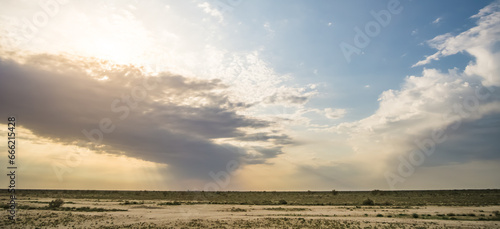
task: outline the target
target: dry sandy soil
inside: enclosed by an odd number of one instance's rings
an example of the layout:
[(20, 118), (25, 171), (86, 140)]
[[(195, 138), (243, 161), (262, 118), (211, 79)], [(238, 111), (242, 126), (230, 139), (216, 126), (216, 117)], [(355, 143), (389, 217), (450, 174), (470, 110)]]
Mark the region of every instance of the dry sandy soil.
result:
[[(231, 205), (209, 204), (181, 205), (157, 205), (163, 201), (152, 200), (126, 205), (121, 202), (104, 200), (82, 199), (66, 199), (65, 207), (84, 207), (114, 209), (123, 209), (128, 211), (91, 212), (77, 211), (60, 211), (36, 209), (19, 209), (17, 213), (17, 223), (11, 225), (7, 219), (6, 211), (2, 211), (2, 220), (0, 224), (0, 228), (347, 228), (415, 228), (500, 228), (500, 221), (494, 220), (487, 220), (495, 218), (494, 212), (500, 210), (500, 206), (477, 206), (471, 207), (437, 206), (404, 207), (386, 206), (315, 206), (263, 205)], [(45, 207), (51, 199), (21, 200), (20, 205), (36, 207)], [(414, 218), (416, 213), (418, 218)]]

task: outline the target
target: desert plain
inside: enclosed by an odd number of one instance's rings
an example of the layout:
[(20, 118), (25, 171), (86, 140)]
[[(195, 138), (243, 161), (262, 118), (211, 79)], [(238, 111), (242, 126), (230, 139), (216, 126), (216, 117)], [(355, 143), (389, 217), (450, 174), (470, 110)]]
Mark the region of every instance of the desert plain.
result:
[[(2, 195), (2, 217), (0, 228), (500, 228), (500, 190), (451, 190), (429, 191), (382, 191), (378, 190), (350, 192), (334, 190), (322, 192), (307, 191), (303, 192), (211, 192), (189, 191), (91, 191), (69, 190), (18, 190), (18, 196), (15, 222), (8, 219), (8, 193), (5, 189)], [(59, 199), (64, 202), (56, 207), (53, 202)]]

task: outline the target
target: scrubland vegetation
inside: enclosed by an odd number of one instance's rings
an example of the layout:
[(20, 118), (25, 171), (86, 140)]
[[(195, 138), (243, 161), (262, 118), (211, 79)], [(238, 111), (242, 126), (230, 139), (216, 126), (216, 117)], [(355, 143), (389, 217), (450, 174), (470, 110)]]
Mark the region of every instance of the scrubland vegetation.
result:
[[(5, 217), (0, 220), (0, 228), (139, 228), (325, 228), (462, 228), (500, 228), (500, 190), (454, 190), (432, 191), (384, 191), (378, 190), (359, 192), (332, 191), (316, 192), (210, 192), (185, 191), (181, 192), (165, 191), (101, 191), (37, 190), (18, 190), (17, 220), (14, 224)], [(7, 209), (8, 191), (0, 195), (1, 203), (0, 208)]]

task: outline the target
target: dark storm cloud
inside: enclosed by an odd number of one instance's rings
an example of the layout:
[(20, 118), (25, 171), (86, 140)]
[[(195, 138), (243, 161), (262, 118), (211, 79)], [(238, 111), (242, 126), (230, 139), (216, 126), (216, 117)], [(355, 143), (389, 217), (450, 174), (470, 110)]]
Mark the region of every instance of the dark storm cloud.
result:
[(271, 147), (265, 148), (267, 147), (254, 146), (256, 147), (251, 147), (259, 154), (257, 155), (250, 156), (248, 162), (250, 164), (259, 164), (266, 163), (266, 159), (273, 158), (283, 153), (282, 151), (282, 147), (276, 146), (278, 147)]
[(293, 143), (292, 139), (288, 136), (284, 134), (279, 135), (275, 135), (267, 133), (254, 133), (252, 134), (248, 134), (244, 136), (238, 137), (237, 140), (244, 141), (259, 141), (268, 142), (272, 141), (278, 144), (282, 145), (291, 144)]
[(500, 130), (500, 114), (496, 114), (486, 116), (479, 120), (471, 121), (462, 123), (456, 131), (450, 128), (443, 134), (448, 138), (442, 143), (436, 145), (435, 151), (423, 165), (424, 166), (438, 166), (444, 164), (464, 163), (472, 161), (483, 160), (496, 160), (500, 159)]
[[(38, 136), (49, 138), (64, 144), (77, 144), (92, 147), (99, 143), (100, 147), (96, 149), (110, 153), (124, 154), (128, 156), (150, 161), (168, 164), (169, 172), (177, 178), (209, 179), (209, 171), (224, 171), (228, 162), (234, 160), (244, 164), (247, 160), (254, 162), (255, 158), (249, 158), (244, 149), (229, 145), (220, 145), (213, 143), (212, 139), (221, 138), (245, 138), (252, 140), (239, 128), (252, 128), (256, 129), (269, 126), (268, 122), (236, 114), (237, 109), (243, 109), (248, 106), (240, 102), (231, 102), (221, 91), (226, 87), (218, 80), (198, 80), (165, 73), (156, 78), (144, 76), (139, 69), (129, 66), (109, 66), (108, 64), (86, 59), (75, 60), (61, 56), (38, 55), (28, 57), (23, 65), (9, 59), (0, 59), (0, 116), (16, 115), (21, 126), (30, 130)], [(262, 162), (278, 154), (263, 151)], [(278, 139), (292, 141), (286, 137), (274, 137)], [(108, 80), (96, 80), (105, 76)]]

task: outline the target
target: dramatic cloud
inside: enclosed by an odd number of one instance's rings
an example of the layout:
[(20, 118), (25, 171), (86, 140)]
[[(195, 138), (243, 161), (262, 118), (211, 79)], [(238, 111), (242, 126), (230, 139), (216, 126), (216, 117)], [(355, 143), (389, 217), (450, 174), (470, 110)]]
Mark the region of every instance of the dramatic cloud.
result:
[(245, 136), (239, 137), (238, 136), (237, 140), (244, 141), (261, 141), (268, 142), (273, 141), (279, 144), (283, 144), (284, 145), (293, 143), (292, 139), (288, 136), (283, 134), (279, 135), (275, 135), (266, 133), (256, 133), (252, 134), (249, 134)]
[(346, 131), (352, 135), (351, 143), (355, 146), (356, 151), (373, 156), (392, 156), (407, 152), (415, 148), (416, 142), (431, 135), (432, 130), (445, 128), (452, 124), (469, 120), (477, 120), (489, 114), (500, 112), (500, 100), (497, 93), (492, 92), (480, 84), (453, 70), (447, 73), (442, 73), (433, 69), (426, 69), (421, 77), (412, 76), (407, 78), (402, 90), (392, 90), (386, 91), (379, 97), (380, 107), (372, 116), (356, 122), (340, 124), (336, 129), (340, 131)]
[[(478, 25), (456, 36), (449, 34), (438, 36), (427, 43), (440, 51), (414, 65), (419, 66), (442, 57), (466, 51), (475, 58), (468, 64), (463, 72), (454, 68), (445, 73), (435, 69), (424, 69), (421, 76), (408, 76), (400, 90), (389, 90), (382, 93), (379, 98), (379, 109), (372, 115), (359, 121), (341, 124), (333, 128), (335, 132), (350, 135), (349, 141), (356, 154), (350, 159), (354, 167), (364, 167), (362, 165), (370, 165), (373, 176), (379, 177), (388, 171), (397, 173), (398, 166), (411, 160), (414, 167), (423, 166), (441, 166), (453, 162), (461, 164), (500, 157), (500, 155), (490, 152), (498, 152), (499, 145), (494, 143), (479, 148), (487, 139), (498, 138), (499, 132), (495, 129), (500, 111), (500, 90), (496, 87), (500, 85), (500, 69), (496, 63), (500, 63), (500, 53), (497, 47), (500, 39), (500, 13), (498, 9), (499, 2), (495, 2), (473, 17), (478, 19)], [(415, 156), (417, 151), (425, 153), (421, 161), (415, 162), (419, 158)]]
[[(129, 66), (115, 65), (90, 59), (48, 55), (26, 56), (20, 60), (2, 59), (0, 65), (0, 104), (10, 109), (1, 109), (0, 114), (5, 117), (14, 114), (18, 115), (19, 124), (41, 137), (49, 138), (65, 144), (76, 144), (106, 153), (119, 154), (154, 162), (167, 164), (169, 172), (180, 178), (208, 179), (209, 171), (224, 171), (228, 162), (234, 160), (242, 165), (246, 163), (265, 163), (266, 159), (274, 157), (281, 153), (280, 145), (289, 144), (292, 140), (284, 134), (264, 132), (272, 123), (237, 114), (238, 110), (246, 109), (249, 105), (229, 99), (224, 92), (227, 87), (217, 79), (209, 80), (192, 79), (163, 72), (157, 76), (147, 76), (141, 69)], [(242, 130), (259, 130), (265, 138), (272, 140), (265, 146), (249, 149), (258, 151), (261, 155), (249, 155), (246, 148), (239, 147), (228, 144), (218, 144), (213, 141), (219, 139), (239, 139), (252, 142), (253, 135)], [(263, 139), (255, 138), (254, 143), (259, 143)]]
[(475, 57), (475, 62), (468, 65), (465, 71), (466, 75), (477, 75), (483, 78), (483, 85), (488, 86), (500, 86), (500, 66), (495, 63), (500, 63), (500, 51), (498, 48), (498, 39), (500, 35), (500, 1), (496, 1), (483, 9), (477, 14), (471, 17), (478, 20), (477, 26), (470, 29), (455, 36), (448, 34), (438, 36), (427, 42), (431, 46), (439, 51), (416, 63), (414, 67), (427, 64), (434, 60), (438, 60), (443, 57), (456, 54), (464, 51)]

